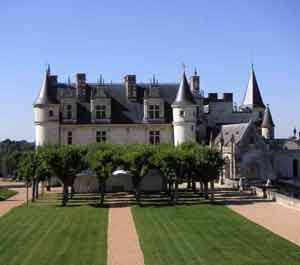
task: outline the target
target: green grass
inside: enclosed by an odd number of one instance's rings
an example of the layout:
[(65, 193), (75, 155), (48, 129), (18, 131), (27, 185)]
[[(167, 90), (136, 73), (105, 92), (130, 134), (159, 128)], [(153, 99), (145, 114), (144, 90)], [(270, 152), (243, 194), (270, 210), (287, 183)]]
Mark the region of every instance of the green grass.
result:
[(228, 208), (218, 205), (204, 204), (191, 206), (163, 207), (134, 207), (133, 212), (134, 218), (145, 260), (145, 265), (164, 265), (168, 264), (177, 265), (214, 265), (218, 264), (223, 265), (293, 265), (300, 264), (300, 248), (235, 213)]
[(17, 192), (13, 190), (8, 190), (10, 189), (0, 187), (0, 201), (3, 201), (17, 194)]
[(87, 195), (78, 195), (70, 203), (70, 207), (60, 207), (57, 198), (42, 200), (34, 204), (30, 204), (28, 208), (24, 205), (13, 210), (6, 215), (0, 218), (0, 265), (52, 265), (102, 265), (106, 264), (107, 209), (99, 208), (93, 206), (94, 200)]

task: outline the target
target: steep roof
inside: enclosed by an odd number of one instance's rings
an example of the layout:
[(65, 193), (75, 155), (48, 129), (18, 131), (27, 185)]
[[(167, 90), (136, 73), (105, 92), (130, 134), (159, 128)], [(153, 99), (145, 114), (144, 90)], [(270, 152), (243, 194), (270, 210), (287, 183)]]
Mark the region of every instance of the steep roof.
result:
[(195, 104), (194, 98), (189, 85), (184, 71), (183, 74), (181, 82), (178, 90), (176, 96), (175, 100), (173, 103), (173, 105), (182, 105), (191, 104)]
[(252, 109), (258, 107), (260, 107), (265, 108), (259, 88), (254, 70), (253, 65), (252, 66), (250, 75), (246, 92), (243, 102), (242, 107), (248, 107)]
[(219, 134), (216, 138), (214, 142), (216, 143), (220, 143), (222, 136), (224, 141), (224, 146), (225, 146), (231, 143), (232, 139), (232, 137), (234, 137), (234, 141), (236, 144), (240, 142), (247, 130), (251, 123), (251, 121), (247, 123), (234, 124), (222, 125), (221, 130)]
[(265, 110), (263, 120), (261, 126), (263, 128), (270, 128), (275, 127), (275, 125), (273, 121), (272, 116), (268, 105), (267, 108)]
[[(143, 100), (145, 91), (149, 89), (149, 84), (143, 83), (137, 83), (137, 100), (129, 100), (126, 93), (126, 89), (124, 83), (112, 83), (104, 85), (104, 90), (106, 94), (111, 100), (111, 123), (117, 124), (136, 123), (144, 123), (144, 104)], [(171, 104), (174, 102), (178, 88), (179, 83), (165, 83), (163, 84), (158, 84), (160, 98), (164, 101), (165, 115), (164, 123), (172, 123), (172, 111)], [(89, 92), (87, 91), (86, 98), (77, 101), (78, 112), (77, 113), (77, 123), (82, 124), (87, 124), (91, 123), (90, 102)], [(58, 83), (58, 95), (62, 94), (62, 92), (67, 89), (76, 89), (74, 84), (70, 84)], [(95, 89), (99, 84), (93, 83), (87, 83), (86, 86), (87, 90)], [(75, 93), (74, 94), (74, 98), (76, 98)], [(160, 121), (156, 121), (158, 124)]]
[(50, 73), (50, 67), (48, 66), (45, 72), (44, 77), (44, 78), (41, 89), (40, 90), (39, 95), (36, 99), (34, 103), (34, 106), (49, 104), (56, 104), (57, 102), (57, 101), (51, 92)]

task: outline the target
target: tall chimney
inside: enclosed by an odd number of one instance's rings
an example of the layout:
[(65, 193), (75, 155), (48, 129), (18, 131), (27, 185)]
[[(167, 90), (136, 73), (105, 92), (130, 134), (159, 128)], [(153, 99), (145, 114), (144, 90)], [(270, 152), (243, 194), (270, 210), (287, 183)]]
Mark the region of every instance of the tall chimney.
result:
[(137, 95), (136, 80), (136, 75), (126, 75), (124, 78), (124, 83), (126, 91), (127, 98), (130, 99), (136, 99)]
[(191, 78), (190, 83), (191, 92), (196, 96), (199, 96), (200, 94), (200, 77), (197, 73), (196, 68), (194, 74)]

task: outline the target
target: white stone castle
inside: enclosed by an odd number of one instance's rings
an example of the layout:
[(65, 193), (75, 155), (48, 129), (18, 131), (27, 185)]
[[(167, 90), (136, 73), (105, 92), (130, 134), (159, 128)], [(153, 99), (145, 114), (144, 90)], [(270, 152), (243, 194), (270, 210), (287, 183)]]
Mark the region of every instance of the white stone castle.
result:
[(95, 83), (86, 83), (86, 75), (82, 73), (76, 74), (76, 82), (59, 83), (56, 75), (52, 75), (48, 66), (40, 92), (34, 104), (34, 117), (37, 146), (51, 144), (87, 144), (99, 142), (107, 142), (119, 144), (132, 143), (157, 144), (162, 143), (170, 143), (177, 145), (187, 141), (196, 141), (203, 144), (213, 144), (220, 149), (226, 162), (222, 176), (226, 180), (242, 178), (255, 179), (280, 178), (284, 179), (299, 178), (300, 142), (294, 130), (294, 137), (286, 139), (275, 139), (274, 124), (269, 107), (264, 104), (252, 65), (249, 81), (244, 99), (240, 107), (234, 106), (232, 93), (224, 93), (221, 98), (215, 93), (209, 93), (206, 98), (200, 88), (200, 78), (195, 71), (189, 82), (184, 72), (180, 84), (160, 84), (155, 78), (149, 83), (136, 83), (136, 75), (125, 75), (123, 83), (105, 83), (102, 77)]

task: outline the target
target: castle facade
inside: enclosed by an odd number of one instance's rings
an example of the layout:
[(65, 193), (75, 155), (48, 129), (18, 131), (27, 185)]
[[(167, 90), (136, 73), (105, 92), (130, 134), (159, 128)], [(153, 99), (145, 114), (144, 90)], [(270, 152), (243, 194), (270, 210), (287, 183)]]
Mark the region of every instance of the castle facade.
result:
[(134, 143), (152, 144), (169, 143), (177, 145), (187, 141), (196, 141), (202, 144), (209, 144), (214, 145), (221, 151), (226, 163), (221, 177), (225, 180), (236, 179), (243, 177), (254, 179), (279, 178), (290, 179), (300, 177), (300, 143), (295, 131), (293, 137), (286, 139), (275, 139), (275, 127), (269, 106), (265, 105), (260, 91), (254, 70), (252, 66), (243, 102), (240, 106), (233, 106), (233, 93), (223, 93), (220, 98), (217, 93), (209, 93), (206, 98), (200, 88), (200, 78), (196, 71), (188, 80), (184, 71), (180, 83), (166, 84), (160, 83), (154, 78), (150, 83), (136, 83), (136, 75), (126, 75), (122, 83), (105, 83), (102, 77), (95, 83), (87, 82), (85, 73), (76, 74), (76, 82), (59, 83), (56, 75), (51, 75), (49, 66), (45, 72), (44, 80), (38, 96), (34, 104), (34, 117), (36, 140), (36, 146), (51, 144), (88, 144), (100, 142), (106, 142), (119, 144)]

